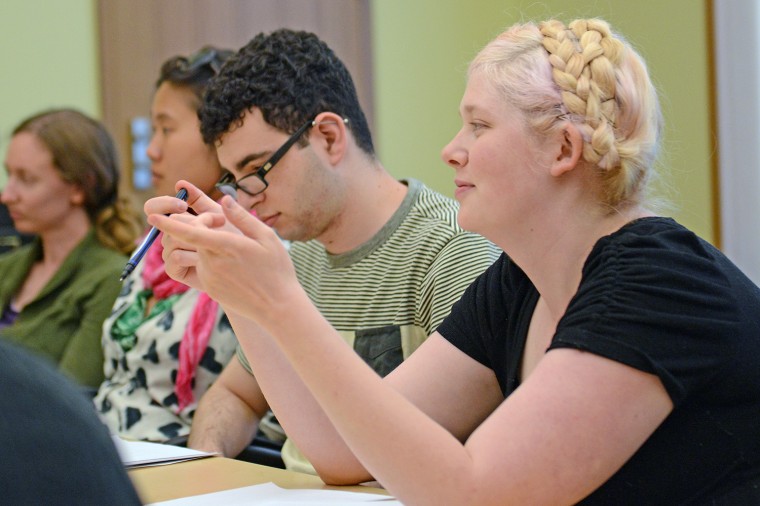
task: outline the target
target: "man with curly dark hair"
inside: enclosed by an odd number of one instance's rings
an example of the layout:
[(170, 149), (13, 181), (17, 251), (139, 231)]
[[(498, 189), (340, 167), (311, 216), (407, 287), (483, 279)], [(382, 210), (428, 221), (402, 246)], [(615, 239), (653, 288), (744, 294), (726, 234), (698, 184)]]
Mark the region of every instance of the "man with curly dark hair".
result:
[[(227, 172), (217, 185), (277, 232), (281, 238), (292, 242), (289, 253), (299, 280), (313, 303), (349, 344), (381, 376), (392, 371), (433, 332), (471, 281), (496, 259), (495, 247), (481, 237), (462, 230), (456, 223), (457, 204), (412, 179), (399, 181), (389, 174), (375, 156), (370, 131), (349, 72), (330, 48), (312, 33), (283, 30), (258, 35), (226, 62), (207, 89), (199, 115), (205, 141), (216, 145), (220, 162)], [(241, 317), (239, 309), (225, 307), (240, 343), (237, 360), (232, 360), (198, 405), (189, 440), (189, 446), (235, 457), (248, 445), (270, 407), (264, 392), (293, 402), (275, 402), (273, 412), (305, 414), (312, 408), (311, 399), (304, 400), (305, 385), (297, 378), (261, 387), (257, 379), (279, 363), (260, 348), (261, 330), (258, 322)], [(218, 218), (221, 207), (188, 183), (178, 182), (189, 190), (188, 202), (198, 216), (183, 215), (179, 218), (205, 225)], [(170, 235), (164, 239), (168, 273), (185, 283), (201, 288), (209, 282), (191, 266), (174, 264), (176, 246)], [(290, 469), (314, 472), (310, 465), (288, 441), (283, 448), (283, 460)], [(146, 204), (147, 213), (184, 211), (187, 204), (171, 198), (157, 198)], [(246, 255), (240, 231), (235, 230), (224, 250), (237, 253), (242, 262)], [(237, 279), (242, 284), (256, 283), (255, 279)], [(192, 249), (192, 245), (181, 244), (181, 250)]]
[[(266, 123), (284, 132), (295, 132), (304, 122), (313, 120), (316, 115), (329, 110), (345, 119), (357, 145), (368, 155), (374, 155), (374, 148), (369, 127), (359, 102), (350, 73), (330, 48), (313, 34), (282, 29), (269, 34), (259, 34), (226, 63), (223, 74), (212, 82), (207, 92), (200, 114), (202, 123), (201, 131), (207, 143), (218, 142), (224, 134), (240, 125), (246, 112), (253, 106), (260, 110)], [(309, 134), (305, 133), (298, 145), (305, 146)]]

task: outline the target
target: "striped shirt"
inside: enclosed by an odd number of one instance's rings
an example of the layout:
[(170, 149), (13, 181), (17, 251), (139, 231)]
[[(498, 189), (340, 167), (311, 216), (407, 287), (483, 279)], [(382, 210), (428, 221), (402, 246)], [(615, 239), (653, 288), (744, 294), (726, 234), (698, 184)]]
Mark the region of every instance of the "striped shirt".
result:
[[(392, 217), (374, 237), (354, 250), (338, 255), (330, 255), (318, 241), (295, 242), (290, 245), (290, 253), (298, 279), (314, 304), (335, 329), (355, 348), (357, 335), (362, 339), (368, 334), (399, 332), (404, 359), (412, 352), (437, 328), (470, 283), (499, 257), (500, 251), (486, 239), (461, 229), (456, 222), (458, 203), (428, 188), (418, 181), (411, 179), (405, 182), (409, 188), (404, 200)], [(239, 349), (241, 361), (250, 372), (250, 367)], [(374, 368), (381, 374), (390, 372)]]
[(458, 207), (455, 201), (429, 189), (419, 182), (411, 179), (406, 197), (394, 215), (372, 239), (355, 250), (339, 255), (330, 255), (319, 242), (294, 243), (290, 250), (299, 281), (317, 308), (338, 331), (345, 332), (391, 325), (418, 327), (427, 336), (435, 330), (467, 286), (497, 258), (499, 252), (482, 237), (462, 230), (455, 221)]
[[(298, 279), (312, 301), (326, 319), (375, 371), (384, 376), (404, 360), (437, 328), (470, 283), (499, 257), (500, 251), (483, 237), (461, 230), (456, 221), (458, 206), (455, 201), (431, 190), (418, 181), (411, 179), (406, 182), (408, 191), (401, 205), (381, 230), (370, 240), (352, 251), (338, 255), (329, 254), (318, 241), (291, 243), (290, 252)], [(288, 469), (315, 474), (314, 469), (288, 440), (284, 446), (282, 455)], [(237, 355), (246, 369), (251, 372), (240, 347)]]

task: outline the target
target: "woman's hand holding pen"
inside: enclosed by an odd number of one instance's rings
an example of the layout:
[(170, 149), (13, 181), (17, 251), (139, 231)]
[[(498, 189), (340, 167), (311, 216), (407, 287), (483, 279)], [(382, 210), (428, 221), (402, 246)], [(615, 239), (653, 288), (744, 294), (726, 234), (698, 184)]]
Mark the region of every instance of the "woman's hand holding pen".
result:
[[(267, 326), (267, 320), (281, 318), (281, 310), (291, 307), (290, 302), (301, 296), (306, 296), (297, 280), (292, 263), (284, 246), (274, 231), (237, 204), (231, 197), (224, 196), (221, 207), (206, 197), (214, 206), (214, 211), (193, 217), (186, 214), (165, 216), (167, 207), (161, 206), (146, 208), (150, 213), (148, 222), (164, 232), (164, 255), (169, 275), (184, 282), (187, 278), (221, 304), (226, 311), (232, 311)], [(199, 209), (192, 203), (198, 189), (189, 189), (191, 195), (188, 201), (195, 211)], [(212, 208), (205, 202), (198, 206), (208, 211)], [(223, 210), (223, 215), (218, 214), (217, 208)]]
[[(176, 188), (185, 188), (188, 192), (187, 202), (171, 196), (160, 196), (149, 199), (144, 206), (144, 211), (149, 217), (153, 214), (172, 215), (172, 219), (194, 226), (207, 227), (222, 227), (226, 222), (220, 206), (196, 187), (188, 182), (182, 180), (177, 183)], [(166, 233), (162, 236), (163, 254), (167, 274), (171, 277), (194, 288), (205, 291), (196, 273), (197, 253), (195, 244), (184, 242)]]

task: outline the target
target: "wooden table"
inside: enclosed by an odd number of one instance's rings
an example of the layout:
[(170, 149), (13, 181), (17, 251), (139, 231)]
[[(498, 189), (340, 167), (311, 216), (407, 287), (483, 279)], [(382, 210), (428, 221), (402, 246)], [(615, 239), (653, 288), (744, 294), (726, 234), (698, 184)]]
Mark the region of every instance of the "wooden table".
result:
[(388, 494), (382, 489), (362, 486), (342, 487), (327, 486), (316, 476), (269, 467), (221, 457), (211, 457), (202, 459), (167, 465), (131, 469), (128, 473), (144, 503), (150, 503), (271, 482), (283, 488), (296, 489), (328, 489), (354, 491), (369, 493)]

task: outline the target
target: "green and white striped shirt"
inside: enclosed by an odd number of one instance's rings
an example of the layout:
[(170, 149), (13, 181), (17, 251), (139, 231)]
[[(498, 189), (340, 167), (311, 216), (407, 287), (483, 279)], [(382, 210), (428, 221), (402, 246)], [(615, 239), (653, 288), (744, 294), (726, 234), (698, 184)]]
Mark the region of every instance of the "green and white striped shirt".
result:
[[(326, 319), (375, 371), (384, 376), (403, 361), (437, 328), (470, 283), (499, 257), (500, 251), (483, 237), (461, 230), (456, 221), (458, 205), (455, 201), (431, 190), (417, 180), (405, 181), (409, 189), (401, 205), (384, 227), (370, 240), (352, 251), (338, 255), (330, 255), (318, 241), (291, 243), (290, 252), (298, 279), (312, 301)], [(288, 440), (283, 449), (282, 455), (288, 469), (315, 474), (314, 469)], [(238, 356), (249, 373), (250, 368), (239, 347)]]

